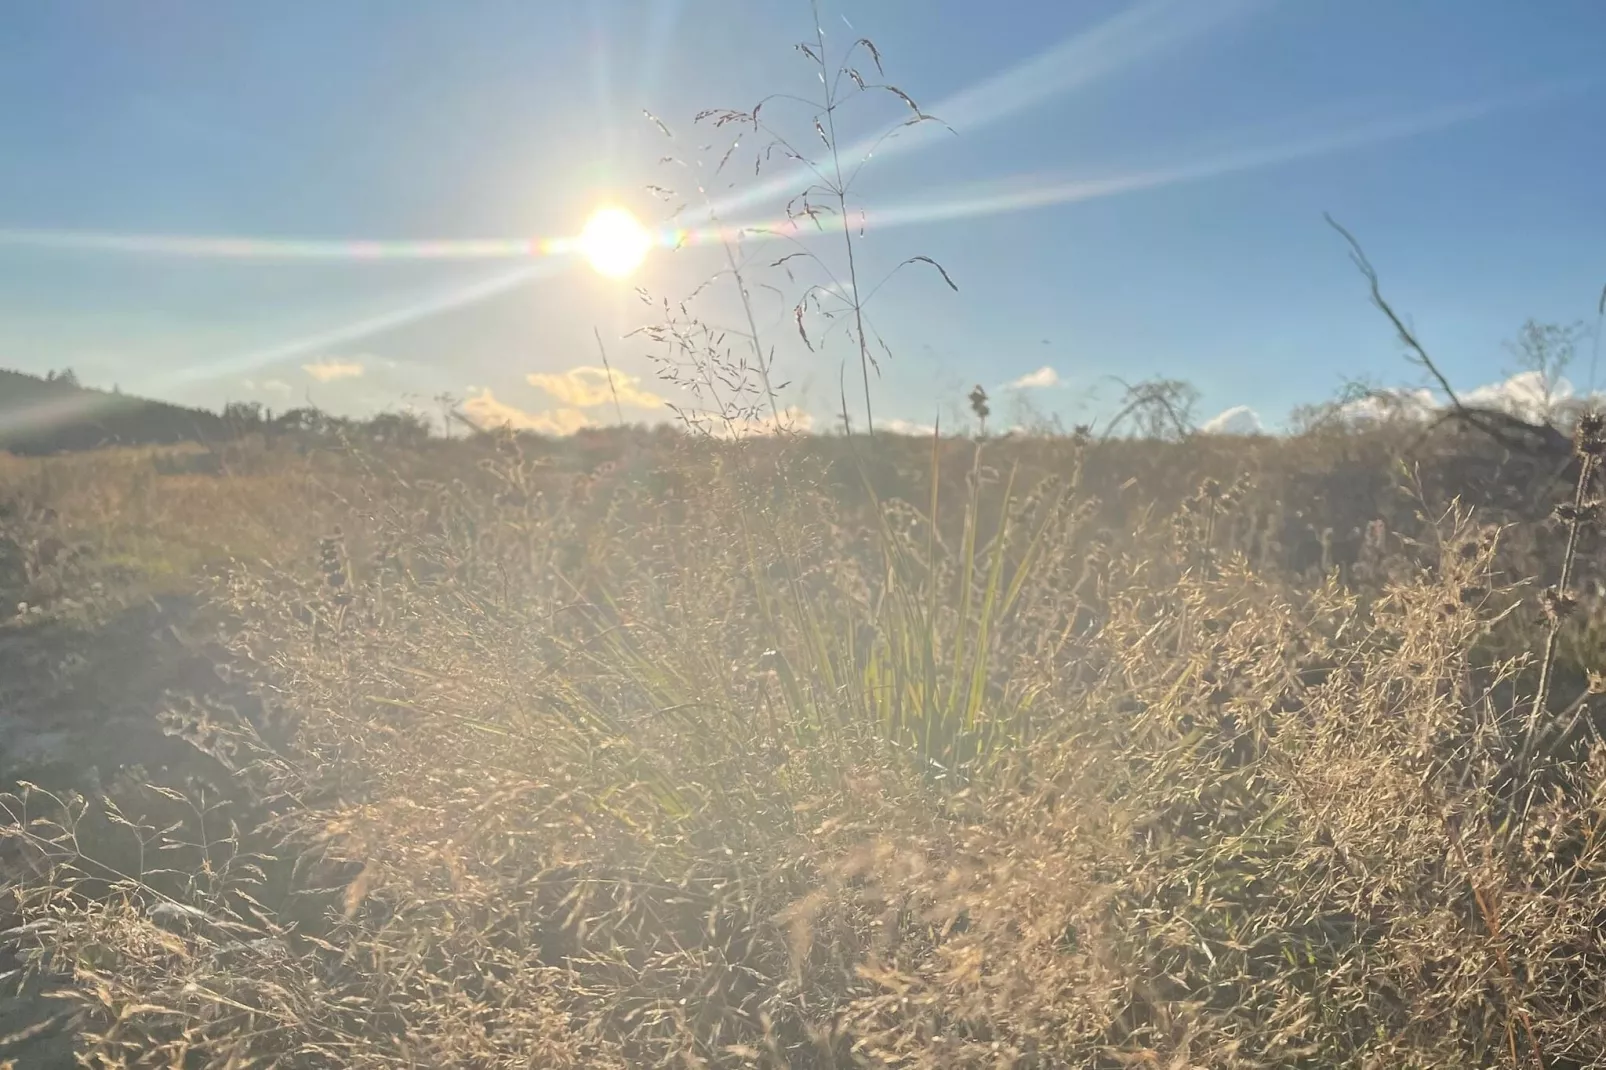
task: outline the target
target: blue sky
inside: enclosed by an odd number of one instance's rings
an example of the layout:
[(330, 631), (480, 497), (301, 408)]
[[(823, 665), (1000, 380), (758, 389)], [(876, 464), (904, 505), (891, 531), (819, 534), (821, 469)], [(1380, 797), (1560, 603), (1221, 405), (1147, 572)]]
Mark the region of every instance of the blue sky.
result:
[[(1243, 404), (1274, 424), (1294, 405), (1328, 397), (1348, 376), (1418, 385), (1322, 212), (1330, 212), (1362, 238), (1390, 293), (1460, 388), (1498, 381), (1514, 369), (1503, 344), (1524, 322), (1592, 320), (1606, 269), (1604, 5), (1595, 0), (1087, 0), (987, 5), (957, 0), (821, 1), (831, 57), (861, 35), (881, 46), (887, 78), (955, 128), (905, 130), (864, 169), (853, 193), (867, 223), (855, 266), (871, 281), (915, 254), (939, 260), (960, 288), (952, 293), (933, 272), (906, 270), (875, 294), (870, 313), (892, 353), (874, 390), (878, 419), (952, 419), (971, 384), (1044, 383), (1017, 391), (1039, 411), (1080, 421), (1113, 399), (1109, 376), (1187, 378), (1201, 390), (1201, 417)], [(251, 5), (159, 0), (137, 5), (62, 0), (9, 6), (0, 43), (0, 365), (38, 372), (71, 365), (87, 383), (213, 406), (235, 399), (359, 412), (419, 404), (444, 391), (534, 427), (612, 420), (595, 389), (596, 329), (633, 392), (630, 418), (662, 418), (655, 397), (682, 403), (643, 339), (620, 337), (652, 318), (634, 288), (678, 300), (719, 266), (711, 245), (656, 251), (624, 282), (601, 277), (576, 256), (488, 256), (356, 255), (343, 241), (494, 243), (573, 237), (599, 204), (621, 203), (656, 225), (671, 207), (642, 192), (649, 182), (686, 192), (691, 172), (658, 159), (719, 156), (730, 132), (693, 128), (695, 112), (819, 90), (794, 42), (813, 36), (805, 0), (593, 0), (564, 4), (348, 0)], [(840, 330), (816, 353), (803, 348), (787, 310), (803, 288), (768, 268), (771, 246), (752, 248), (760, 318), (791, 403), (823, 424), (837, 407), (842, 362), (857, 360)], [(774, 220), (797, 176), (778, 165), (754, 180), (750, 139), (710, 193), (729, 223)], [(850, 146), (909, 114), (897, 100), (878, 93), (843, 105), (840, 132)], [(765, 115), (814, 152), (809, 112), (777, 103)], [(738, 322), (731, 289), (715, 284), (697, 308), (715, 322)], [(166, 239), (244, 238), (226, 251)], [(840, 239), (809, 246), (840, 271)], [(321, 256), (286, 255), (285, 241), (314, 242)], [(641, 111), (658, 114), (676, 135), (667, 141)]]

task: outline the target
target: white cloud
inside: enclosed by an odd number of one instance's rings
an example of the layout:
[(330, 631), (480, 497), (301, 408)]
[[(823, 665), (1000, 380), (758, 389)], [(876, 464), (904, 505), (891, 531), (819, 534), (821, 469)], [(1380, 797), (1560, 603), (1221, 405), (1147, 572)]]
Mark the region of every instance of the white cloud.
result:
[(361, 377), (366, 369), (361, 361), (328, 357), (312, 363), (302, 365), (303, 372), (316, 380), (323, 383), (344, 379)]
[[(1496, 382), (1481, 385), (1459, 393), (1459, 401), (1469, 408), (1500, 411), (1532, 423), (1543, 423), (1590, 400), (1578, 394), (1572, 383), (1561, 377), (1547, 381), (1540, 372), (1525, 371)], [(1396, 389), (1382, 390), (1338, 407), (1338, 416), (1356, 422), (1374, 422), (1388, 420), (1426, 421), (1445, 409), (1447, 404), (1430, 389), (1420, 388), (1414, 390)]]
[(611, 405), (617, 395), (619, 406), (644, 409), (658, 409), (666, 403), (663, 398), (640, 387), (640, 378), (614, 370), (589, 366), (580, 366), (561, 373), (534, 373), (525, 377), (530, 384), (546, 392), (563, 404), (575, 408), (584, 408)]
[(288, 396), (292, 391), (292, 386), (288, 383), (278, 379), (273, 379), (258, 381), (247, 379), (243, 384), (249, 389), (258, 391), (262, 393), (280, 396)]
[(1062, 381), (1056, 369), (1046, 365), (1034, 371), (1026, 374), (1005, 384), (1003, 389), (1009, 390), (1040, 389), (1054, 387), (1060, 385)]
[(1204, 433), (1230, 435), (1256, 435), (1264, 432), (1264, 426), (1258, 413), (1249, 406), (1240, 405), (1229, 408), (1204, 423), (1200, 428)]
[(594, 425), (590, 417), (577, 409), (567, 408), (531, 413), (496, 399), (490, 389), (485, 389), (461, 403), (460, 409), (469, 420), (483, 429), (503, 427), (556, 436), (564, 436)]
[(1575, 390), (1570, 381), (1561, 377), (1549, 381), (1539, 371), (1524, 371), (1503, 381), (1478, 387), (1462, 395), (1460, 400), (1469, 407), (1492, 409), (1508, 413), (1529, 422), (1538, 423), (1553, 417), (1558, 409), (1576, 400)]
[(930, 438), (938, 429), (933, 424), (926, 424), (900, 419), (889, 419), (877, 425), (894, 434)]
[(1429, 418), (1437, 411), (1439, 404), (1432, 391), (1426, 388), (1412, 389), (1382, 389), (1338, 407), (1337, 414), (1342, 419), (1363, 423), (1397, 420), (1423, 421)]

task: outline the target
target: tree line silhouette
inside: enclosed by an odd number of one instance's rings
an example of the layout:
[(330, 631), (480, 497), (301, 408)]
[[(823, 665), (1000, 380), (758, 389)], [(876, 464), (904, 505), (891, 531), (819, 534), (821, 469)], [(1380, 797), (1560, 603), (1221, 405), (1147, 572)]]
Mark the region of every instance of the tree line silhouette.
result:
[(219, 413), (127, 395), (116, 388), (110, 391), (84, 387), (71, 369), (48, 372), (44, 377), (0, 368), (0, 450), (27, 456), (112, 446), (168, 445), (188, 442), (215, 443), (253, 434), (304, 438), (345, 437), (402, 444), (423, 441), (431, 434), (428, 418), (412, 412), (386, 412), (364, 419), (336, 416), (306, 405), (276, 413), (255, 402), (231, 402)]

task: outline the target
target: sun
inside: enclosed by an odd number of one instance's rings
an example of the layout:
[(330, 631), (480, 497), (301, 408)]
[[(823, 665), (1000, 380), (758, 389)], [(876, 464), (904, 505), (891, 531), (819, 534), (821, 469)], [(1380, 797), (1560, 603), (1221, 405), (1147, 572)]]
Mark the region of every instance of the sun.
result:
[(652, 235), (624, 208), (610, 207), (597, 210), (589, 219), (578, 240), (578, 248), (596, 271), (611, 278), (623, 278), (634, 272), (644, 260), (653, 243)]

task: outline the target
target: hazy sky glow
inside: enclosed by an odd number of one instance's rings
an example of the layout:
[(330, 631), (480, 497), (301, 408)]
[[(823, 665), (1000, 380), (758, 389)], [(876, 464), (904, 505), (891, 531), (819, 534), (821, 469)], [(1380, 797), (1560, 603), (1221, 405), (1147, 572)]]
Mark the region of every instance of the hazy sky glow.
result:
[[(820, 89), (796, 42), (813, 38), (807, 0), (591, 0), (570, 4), (399, 5), (379, 0), (249, 6), (166, 0), (134, 6), (63, 0), (8, 11), (0, 58), (0, 366), (36, 371), (72, 366), (85, 382), (214, 406), (239, 398), (365, 413), (451, 393), (528, 426), (563, 430), (616, 418), (597, 389), (554, 388), (598, 373), (595, 329), (639, 405), (626, 418), (662, 419), (676, 398), (641, 340), (622, 337), (654, 315), (635, 289), (677, 302), (724, 264), (720, 238), (743, 228), (756, 286), (760, 330), (791, 387), (783, 402), (829, 425), (848, 348), (840, 330), (817, 352), (802, 346), (788, 310), (816, 274), (791, 280), (768, 264), (801, 246), (840, 268), (840, 238), (755, 236), (810, 179), (777, 152), (756, 177), (751, 136), (700, 198), (695, 186), (729, 146), (733, 129), (692, 124), (696, 112)], [(955, 0), (821, 1), (832, 58), (862, 35), (880, 46), (888, 80), (944, 121), (880, 137), (910, 112), (886, 93), (846, 103), (837, 123), (847, 169), (876, 148), (854, 184), (864, 228), (858, 267), (865, 292), (904, 259), (927, 254), (948, 269), (959, 293), (925, 270), (900, 273), (874, 296), (871, 317), (890, 347), (877, 412), (915, 427), (952, 416), (972, 383), (1029, 398), (1036, 409), (1078, 421), (1109, 402), (1108, 375), (1186, 377), (1203, 391), (1200, 416), (1249, 409), (1271, 422), (1356, 375), (1415, 387), (1322, 212), (1331, 212), (1362, 238), (1388, 289), (1459, 385), (1471, 390), (1513, 370), (1503, 344), (1525, 320), (1589, 320), (1606, 274), (1606, 142), (1595, 134), (1606, 99), (1606, 6), (1595, 0), (1090, 0), (983, 5)], [(591, 270), (578, 238), (590, 215), (609, 204), (634, 210), (654, 243), (640, 271), (617, 281)], [(808, 154), (819, 150), (809, 111), (776, 99), (762, 113)], [(728, 284), (714, 283), (695, 306), (715, 323), (744, 321)], [(861, 49), (852, 62), (874, 82), (874, 64)]]

